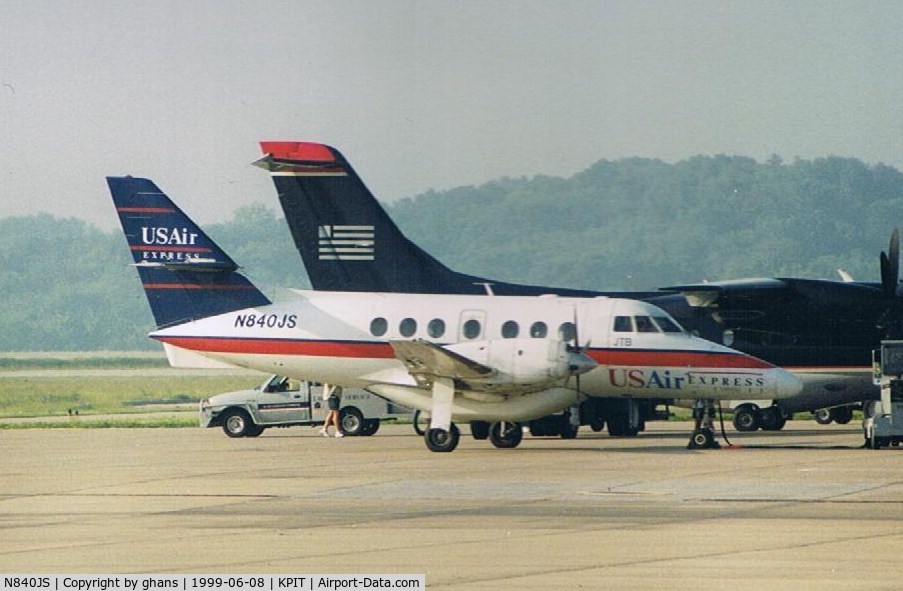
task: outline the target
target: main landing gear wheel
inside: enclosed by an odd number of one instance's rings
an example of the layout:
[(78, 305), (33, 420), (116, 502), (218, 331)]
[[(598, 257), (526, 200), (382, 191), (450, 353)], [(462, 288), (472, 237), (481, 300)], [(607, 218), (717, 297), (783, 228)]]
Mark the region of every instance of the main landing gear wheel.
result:
[(428, 428), (424, 436), (426, 444), (429, 450), (435, 452), (450, 452), (454, 450), (458, 444), (460, 436), (459, 428), (453, 422), (448, 430), (433, 428)]
[(490, 426), (489, 433), (489, 438), (493, 445), (498, 448), (514, 448), (518, 446), (522, 440), (523, 434), (522, 428), (520, 424), (515, 422), (495, 422)]
[(830, 424), (833, 420), (832, 413), (830, 409), (820, 409), (814, 412), (815, 421), (821, 425), (826, 425)]
[(760, 427), (765, 431), (779, 431), (786, 425), (786, 418), (777, 406), (772, 406), (770, 407), (764, 408), (759, 411), (759, 419)]
[(847, 406), (843, 407), (837, 407), (831, 410), (831, 414), (834, 421), (839, 424), (844, 425), (849, 423), (852, 419), (853, 415), (853, 411), (851, 407)]
[(485, 421), (471, 421), (470, 424), (471, 434), (475, 440), (486, 440), (489, 436), (490, 424)]
[(758, 430), (760, 425), (759, 418), (758, 407), (754, 405), (742, 405), (733, 412), (733, 424), (736, 430), (742, 432), (752, 432)]

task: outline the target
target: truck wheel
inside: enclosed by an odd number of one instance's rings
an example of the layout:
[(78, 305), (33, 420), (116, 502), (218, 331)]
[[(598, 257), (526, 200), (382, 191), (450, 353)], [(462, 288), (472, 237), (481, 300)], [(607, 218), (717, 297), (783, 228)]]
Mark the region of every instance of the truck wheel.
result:
[(256, 427), (247, 412), (241, 409), (233, 409), (226, 411), (223, 419), (222, 428), (226, 435), (233, 438), (238, 438), (246, 436), (249, 432), (252, 426)]
[(355, 436), (362, 435), (364, 428), (364, 421), (362, 413), (356, 407), (347, 407), (341, 410), (339, 419), (342, 431), (346, 436)]
[(733, 412), (733, 424), (736, 430), (742, 432), (752, 432), (758, 430), (760, 426), (759, 419), (758, 407), (754, 405), (742, 405)]
[(378, 419), (366, 420), (361, 435), (364, 436), (371, 436), (375, 434), (378, 430), (380, 426), (380, 420)]
[(495, 447), (505, 449), (514, 448), (518, 446), (522, 440), (523, 434), (521, 424), (514, 422), (495, 422), (490, 426), (489, 435), (489, 439)]
[(252, 423), (248, 428), (245, 435), (247, 437), (257, 437), (263, 433), (266, 427), (257, 425)]
[(430, 451), (437, 452), (450, 452), (454, 450), (459, 442), (460, 434), (458, 427), (452, 423), (448, 432), (442, 429), (434, 428), (428, 429), (424, 437), (426, 445)]

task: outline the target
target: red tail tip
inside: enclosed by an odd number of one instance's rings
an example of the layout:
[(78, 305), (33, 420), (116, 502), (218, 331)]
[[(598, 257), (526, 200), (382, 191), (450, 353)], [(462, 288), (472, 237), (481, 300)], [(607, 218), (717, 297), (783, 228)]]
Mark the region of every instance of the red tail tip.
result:
[(322, 144), (303, 142), (292, 142), (267, 141), (259, 143), (264, 154), (270, 154), (276, 158), (294, 160), (322, 162), (334, 162), (336, 159), (329, 147)]

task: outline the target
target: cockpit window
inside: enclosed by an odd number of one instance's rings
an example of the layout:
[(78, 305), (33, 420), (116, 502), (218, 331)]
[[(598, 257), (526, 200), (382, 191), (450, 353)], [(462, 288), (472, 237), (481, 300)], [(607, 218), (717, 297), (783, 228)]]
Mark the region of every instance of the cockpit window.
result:
[(663, 332), (668, 333), (682, 333), (683, 331), (681, 327), (674, 321), (670, 318), (666, 316), (657, 316), (653, 318), (655, 322)]
[(637, 332), (642, 333), (655, 333), (659, 332), (658, 328), (654, 324), (649, 316), (634, 316), (637, 328)]
[(613, 328), (614, 332), (633, 332), (633, 327), (631, 317), (627, 316), (615, 316), (614, 321), (614, 326)]

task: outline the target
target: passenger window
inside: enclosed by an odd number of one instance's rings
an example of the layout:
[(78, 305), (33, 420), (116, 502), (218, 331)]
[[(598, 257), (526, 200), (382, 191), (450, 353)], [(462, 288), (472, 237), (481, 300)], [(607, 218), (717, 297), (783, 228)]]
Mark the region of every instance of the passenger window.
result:
[(657, 328), (652, 321), (650, 317), (646, 316), (635, 316), (634, 318), (636, 323), (637, 331), (641, 333), (655, 333), (659, 332)]
[(668, 333), (680, 333), (684, 332), (682, 328), (675, 322), (670, 318), (666, 316), (658, 316), (653, 318), (656, 323), (663, 332)]
[(443, 336), (446, 328), (443, 320), (437, 318), (431, 320), (428, 324), (427, 329), (428, 335), (433, 338), (439, 338)]
[(559, 338), (563, 341), (568, 342), (575, 341), (576, 337), (576, 328), (574, 322), (565, 322), (560, 325), (558, 331)]
[(510, 320), (502, 324), (501, 333), (502, 337), (507, 339), (510, 338), (516, 338), (519, 333), (519, 326), (517, 322)]
[(547, 335), (547, 326), (544, 322), (538, 321), (532, 324), (530, 328), (530, 336), (533, 338), (545, 338)]
[(410, 337), (415, 334), (417, 329), (417, 325), (416, 321), (412, 318), (406, 318), (401, 321), (399, 327), (399, 331), (402, 336), (406, 337)]
[(463, 326), (463, 334), (466, 339), (471, 340), (476, 339), (480, 336), (482, 328), (479, 320), (474, 319), (470, 319), (465, 322)]
[(373, 336), (380, 337), (386, 334), (388, 328), (388, 324), (386, 319), (381, 317), (377, 317), (372, 320), (370, 326), (370, 331)]
[(613, 328), (614, 332), (633, 332), (633, 327), (631, 317), (627, 316), (616, 316), (614, 319), (614, 326)]

